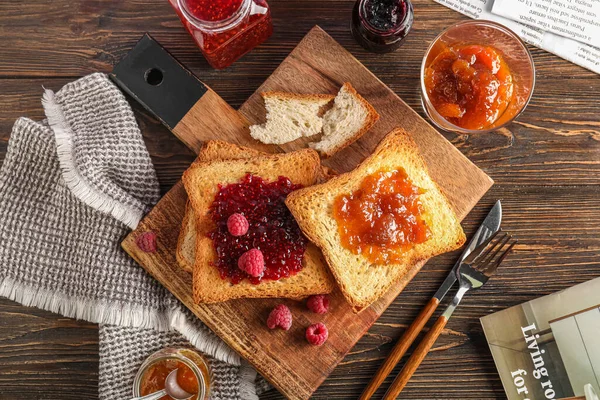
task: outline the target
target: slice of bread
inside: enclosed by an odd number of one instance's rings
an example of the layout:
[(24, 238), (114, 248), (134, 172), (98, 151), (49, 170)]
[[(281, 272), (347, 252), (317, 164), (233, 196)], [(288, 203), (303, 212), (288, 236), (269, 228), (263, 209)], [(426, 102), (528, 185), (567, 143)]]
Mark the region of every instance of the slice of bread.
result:
[(238, 182), (248, 173), (261, 177), (268, 181), (274, 181), (280, 176), (286, 176), (294, 183), (309, 186), (315, 183), (322, 173), (318, 154), (310, 148), (289, 153), (235, 160), (221, 160), (195, 163), (183, 174), (183, 181), (196, 217), (197, 236), (195, 249), (196, 253), (193, 274), (193, 286), (194, 300), (198, 303), (211, 303), (224, 301), (236, 298), (266, 298), (271, 297), (300, 298), (315, 294), (332, 292), (335, 284), (318, 249), (312, 244), (308, 245), (303, 260), (303, 269), (295, 275), (275, 281), (265, 281), (255, 285), (246, 280), (234, 285), (228, 281), (221, 279), (217, 270), (213, 265), (216, 255), (212, 241), (205, 234), (214, 227), (209, 211), (219, 186)]
[(193, 269), (195, 257), (196, 229), (195, 216), (193, 210), (189, 201), (186, 204), (186, 208), (182, 222), (176, 250), (176, 258), (179, 265), (182, 269), (191, 274), (193, 273)]
[(333, 107), (324, 114), (323, 119), (323, 135), (320, 141), (315, 143), (310, 143), (309, 146), (320, 152), (323, 156), (328, 157), (348, 146), (358, 139), (371, 128), (379, 118), (377, 111), (361, 96), (356, 91), (350, 83), (345, 83), (335, 98)]
[(254, 149), (219, 140), (211, 140), (205, 142), (197, 157), (192, 164), (193, 165), (199, 163), (217, 160), (234, 159), (244, 159), (266, 154)]
[(335, 96), (323, 94), (306, 95), (281, 92), (267, 92), (262, 94), (267, 112), (266, 117), (266, 124), (250, 126), (250, 133), (252, 137), (266, 144), (280, 144), (287, 143), (302, 137), (312, 136), (320, 133), (323, 125), (323, 121), (320, 115), (321, 108), (332, 100)]
[[(351, 172), (334, 177), (325, 183), (295, 191), (287, 197), (286, 204), (298, 222), (305, 235), (321, 249), (326, 260), (346, 299), (357, 312), (364, 309), (380, 297), (393, 285), (400, 280), (411, 266), (418, 262), (442, 253), (456, 249), (464, 243), (465, 237), (459, 221), (445, 196), (428, 174), (425, 163), (412, 139), (402, 129), (396, 129), (387, 135), (378, 146), (373, 154)], [(425, 190), (420, 197), (424, 211), (422, 216), (431, 231), (430, 239), (409, 249), (401, 262), (387, 265), (373, 265), (364, 256), (355, 254), (342, 246), (337, 223), (333, 216), (333, 201), (340, 195), (350, 193), (358, 189), (364, 178), (379, 171), (392, 171), (400, 167), (405, 170), (413, 184)]]
[[(195, 257), (196, 231), (196, 219), (191, 205), (188, 200), (178, 240), (176, 254), (176, 258), (181, 268), (192, 274)], [(253, 149), (232, 144), (228, 142), (215, 140), (205, 142), (196, 159), (192, 165), (215, 160), (251, 158), (265, 153)]]
[[(196, 228), (196, 218), (192, 206), (188, 200), (186, 207), (177, 244), (176, 258), (180, 267), (192, 275), (195, 260)], [(205, 143), (193, 164), (216, 160), (239, 159), (245, 159), (266, 154), (253, 149), (233, 144), (223, 141), (213, 140)], [(316, 183), (322, 183), (336, 175), (335, 171), (325, 166), (322, 166), (322, 173)]]

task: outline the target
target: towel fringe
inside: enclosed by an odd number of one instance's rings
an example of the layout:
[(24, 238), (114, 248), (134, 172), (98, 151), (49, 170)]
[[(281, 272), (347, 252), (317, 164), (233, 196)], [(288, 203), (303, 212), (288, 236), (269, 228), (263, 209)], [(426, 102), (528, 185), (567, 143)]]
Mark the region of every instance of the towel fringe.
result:
[(63, 178), (71, 192), (85, 204), (101, 212), (111, 215), (115, 218), (128, 226), (134, 230), (143, 216), (143, 211), (135, 209), (129, 206), (122, 204), (96, 189), (86, 181), (77, 168), (73, 159), (73, 134), (65, 119), (60, 106), (56, 101), (54, 92), (48, 89), (44, 89), (44, 94), (42, 99), (42, 103), (48, 122), (54, 133), (57, 146), (57, 152)]
[(240, 398), (247, 400), (260, 400), (256, 392), (256, 386), (255, 382), (257, 377), (257, 372), (249, 363), (244, 360), (241, 365), (239, 372), (240, 380)]
[(240, 357), (223, 342), (216, 337), (210, 336), (187, 321), (184, 313), (179, 310), (171, 310), (161, 313), (151, 308), (111, 302), (98, 302), (94, 300), (59, 294), (42, 289), (28, 287), (9, 278), (3, 278), (0, 282), (0, 296), (8, 298), (25, 306), (32, 306), (73, 318), (84, 320), (95, 323), (125, 326), (163, 331), (176, 330), (201, 351), (221, 361), (232, 364), (240, 365)]
[(227, 344), (216, 337), (208, 337), (206, 333), (194, 326), (182, 311), (174, 311), (171, 316), (170, 326), (184, 336), (192, 345), (206, 353), (211, 355), (216, 358), (229, 364), (239, 366), (241, 362), (239, 355), (232, 350)]

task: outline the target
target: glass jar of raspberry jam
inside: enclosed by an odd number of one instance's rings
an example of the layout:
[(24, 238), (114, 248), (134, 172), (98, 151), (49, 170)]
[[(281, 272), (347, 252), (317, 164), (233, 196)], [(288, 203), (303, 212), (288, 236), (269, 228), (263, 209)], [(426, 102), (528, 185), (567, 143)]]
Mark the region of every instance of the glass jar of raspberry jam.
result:
[(192, 36), (210, 65), (217, 69), (225, 68), (271, 36), (272, 32), (272, 23), (270, 9), (265, 0), (168, 0), (177, 12), (185, 27)]
[(410, 0), (358, 0), (355, 4), (353, 11), (351, 30), (354, 37), (365, 49), (377, 53), (385, 53), (394, 51), (401, 45), (411, 29), (413, 21), (413, 7)]

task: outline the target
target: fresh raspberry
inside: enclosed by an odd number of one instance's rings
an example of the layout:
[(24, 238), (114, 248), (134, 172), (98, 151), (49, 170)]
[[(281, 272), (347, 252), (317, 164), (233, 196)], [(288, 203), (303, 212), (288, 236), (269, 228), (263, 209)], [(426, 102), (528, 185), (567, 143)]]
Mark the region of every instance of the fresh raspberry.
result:
[(248, 232), (249, 226), (248, 220), (245, 217), (245, 216), (239, 213), (235, 213), (230, 215), (227, 221), (227, 227), (230, 234), (234, 236), (243, 236)]
[(139, 235), (136, 239), (136, 243), (139, 248), (143, 251), (148, 253), (152, 253), (156, 252), (156, 241), (157, 235), (153, 232), (149, 231)]
[(310, 326), (306, 329), (306, 338), (309, 343), (313, 345), (320, 346), (327, 340), (328, 336), (328, 330), (326, 326), (322, 323), (318, 323)]
[(251, 249), (240, 256), (238, 260), (238, 265), (239, 269), (243, 270), (248, 274), (253, 277), (260, 277), (264, 273), (265, 267), (264, 257), (262, 252), (257, 249)]
[(283, 304), (279, 304), (271, 311), (267, 320), (267, 325), (269, 329), (274, 329), (278, 327), (286, 331), (290, 329), (292, 324), (292, 315), (290, 310), (287, 306)]
[(328, 312), (329, 304), (329, 299), (327, 295), (314, 295), (309, 297), (306, 304), (307, 304), (308, 309), (314, 313), (320, 314), (324, 314)]

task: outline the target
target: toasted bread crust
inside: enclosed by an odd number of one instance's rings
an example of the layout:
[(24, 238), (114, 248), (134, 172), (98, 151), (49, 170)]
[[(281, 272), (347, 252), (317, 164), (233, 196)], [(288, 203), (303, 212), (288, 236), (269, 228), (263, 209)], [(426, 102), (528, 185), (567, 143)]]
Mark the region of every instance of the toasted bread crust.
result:
[(216, 255), (212, 241), (204, 235), (213, 225), (209, 210), (219, 185), (238, 182), (249, 172), (268, 180), (275, 180), (280, 175), (286, 176), (294, 182), (307, 186), (314, 184), (323, 173), (317, 152), (307, 149), (295, 152), (233, 160), (217, 160), (196, 163), (184, 173), (183, 180), (195, 214), (197, 227), (196, 231), (195, 262), (193, 276), (193, 286), (194, 298), (197, 303), (212, 303), (237, 298), (275, 297), (300, 298), (315, 294), (332, 292), (334, 286), (334, 282), (318, 249), (313, 244), (308, 247), (303, 260), (303, 269), (294, 276), (276, 281), (265, 281), (256, 286), (246, 281), (234, 285), (220, 278), (218, 271), (212, 264)]
[[(382, 296), (390, 287), (400, 281), (410, 267), (433, 256), (456, 249), (464, 243), (466, 237), (450, 204), (435, 182), (429, 177), (426, 165), (419, 153), (417, 145), (402, 129), (396, 129), (388, 134), (371, 155), (353, 171), (332, 178), (326, 183), (299, 190), (290, 194), (286, 200), (286, 204), (294, 215), (305, 235), (320, 248), (343, 294), (355, 311), (360, 311)], [(417, 186), (426, 187), (427, 192), (422, 196), (426, 213), (424, 217), (428, 217), (435, 236), (423, 244), (417, 245), (406, 254), (406, 258), (402, 262), (388, 265), (371, 265), (365, 258), (342, 247), (336, 223), (331, 214), (334, 199), (340, 194), (355, 190), (365, 177), (382, 169), (398, 168), (403, 167), (412, 179), (418, 178)], [(373, 279), (373, 287), (366, 287), (368, 279)]]
[(367, 111), (368, 114), (364, 124), (356, 134), (342, 143), (338, 143), (334, 148), (326, 152), (319, 153), (325, 158), (328, 158), (332, 156), (336, 153), (349, 146), (360, 138), (379, 120), (380, 116), (373, 106), (357, 92), (350, 82), (347, 82), (341, 87), (346, 89), (353, 97), (363, 105)]
[[(176, 251), (176, 258), (181, 268), (192, 275), (193, 269), (195, 257), (196, 225), (196, 219), (192, 207), (188, 199), (182, 223)], [(215, 140), (206, 142), (200, 151), (194, 163), (204, 162), (213, 160), (240, 159), (248, 158), (259, 155), (266, 154), (256, 150), (222, 141)], [(331, 177), (336, 175), (336, 172), (326, 166), (322, 166), (322, 171), (318, 179), (318, 183), (322, 183), (326, 181)]]
[(302, 94), (294, 93), (279, 91), (268, 91), (261, 93), (261, 97), (266, 98), (270, 97), (274, 97), (284, 99), (294, 100), (315, 101), (315, 102), (328, 101), (328, 102), (334, 99), (336, 95), (324, 94)]
[(195, 247), (196, 233), (196, 229), (195, 218), (189, 200), (188, 200), (181, 226), (180, 235), (179, 233), (176, 251), (176, 258), (180, 267), (185, 271), (191, 274), (193, 273), (193, 269), (195, 253), (191, 254), (192, 245), (193, 242)]

